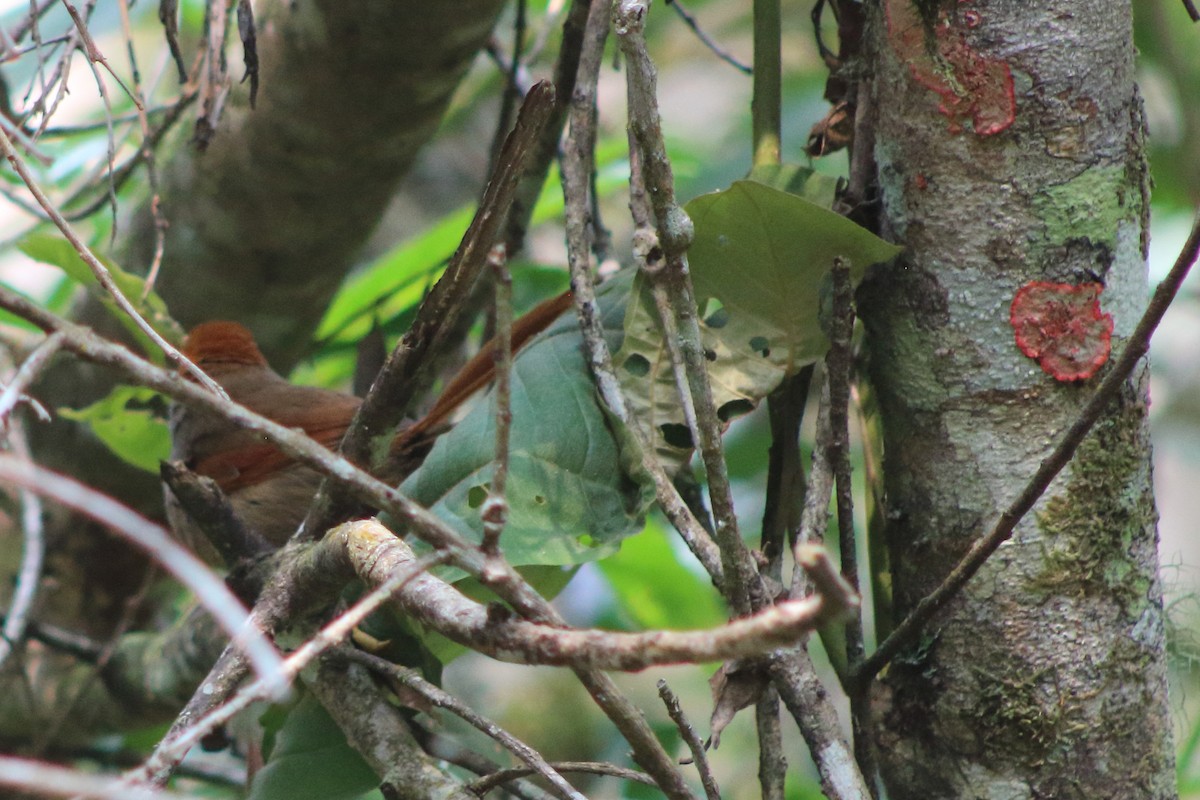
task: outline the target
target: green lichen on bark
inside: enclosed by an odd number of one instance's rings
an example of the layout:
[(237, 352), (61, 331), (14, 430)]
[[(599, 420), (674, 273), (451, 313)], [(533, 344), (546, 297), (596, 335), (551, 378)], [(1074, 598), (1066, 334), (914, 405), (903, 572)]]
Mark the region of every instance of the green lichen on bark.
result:
[(1140, 218), (1141, 210), (1140, 198), (1131, 204), (1126, 196), (1129, 189), (1125, 165), (1089, 168), (1070, 181), (1041, 188), (1033, 198), (1033, 208), (1043, 222), (1046, 240), (1054, 246), (1083, 238), (1115, 250), (1117, 232), (1121, 221)]
[(1155, 520), (1153, 501), (1142, 492), (1143, 481), (1138, 474), (1147, 467), (1142, 415), (1125, 408), (1100, 422), (1078, 450), (1066, 491), (1050, 498), (1036, 518), (1045, 543), (1044, 569), (1033, 586), (1057, 594), (1086, 596), (1109, 595), (1127, 610), (1147, 600), (1151, 580), (1136, 559), (1133, 547)]

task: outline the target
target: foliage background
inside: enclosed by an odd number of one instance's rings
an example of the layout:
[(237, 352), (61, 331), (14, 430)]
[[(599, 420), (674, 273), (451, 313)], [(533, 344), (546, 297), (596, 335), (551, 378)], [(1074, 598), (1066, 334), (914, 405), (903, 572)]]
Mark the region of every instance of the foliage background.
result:
[[(372, 264), (409, 265), (411, 280), (378, 309), (392, 320), (385, 330), (397, 336), (425, 285), (427, 269), (454, 248), (466, 220), (460, 210), (473, 202), (486, 173), (502, 78), (494, 63), (482, 55), (461, 88), (436, 140), (426, 147), (362, 256), (363, 269), (324, 322), (309, 355), (293, 374), (298, 381), (337, 385), (350, 375), (354, 342), (366, 328), (366, 320), (338, 316), (358, 296), (376, 297), (384, 288), (371, 282)], [(1200, 279), (1192, 276), (1161, 327), (1152, 350), (1156, 487), (1160, 513), (1161, 554), (1171, 619), (1181, 792), (1200, 798), (1200, 668), (1200, 600), (1200, 543), (1194, 520), (1200, 519), (1200, 319)], [(1139, 74), (1148, 117), (1154, 182), (1150, 271), (1152, 283), (1165, 273), (1186, 233), (1200, 195), (1200, 26), (1190, 24), (1180, 2), (1135, 0)], [(667, 6), (656, 5), (649, 30), (660, 75), (661, 106), (681, 199), (726, 186), (746, 172), (750, 162), (750, 78), (712, 55)], [(693, 627), (716, 624), (724, 615), (710, 588), (659, 518), (652, 518), (645, 533), (627, 542), (619, 556), (583, 569), (558, 601), (571, 623), (626, 628), (649, 626)], [(619, 756), (620, 744), (569, 677), (550, 669), (511, 666), (469, 654), (446, 669), (446, 687), (472, 704), (487, 708), (503, 725), (553, 759)], [(787, 1), (784, 5), (784, 160), (805, 163), (802, 147), (811, 125), (825, 115), (825, 67), (817, 56), (807, 6)], [(78, 180), (105, 162), (103, 111), (87, 68), (80, 62), (73, 71), (72, 92), (55, 123), (92, 126), (75, 134), (45, 140), (44, 150), (56, 160), (43, 179), (59, 186)], [(608, 69), (601, 76), (600, 190), (618, 254), (627, 254), (630, 229), (625, 207), (624, 82)], [(64, 309), (75, 284), (20, 254), (14, 243), (35, 224), (25, 211), (0, 199), (0, 279)], [(769, 439), (763, 413), (736, 424), (727, 441), (740, 515), (747, 531), (758, 530)], [(662, 714), (653, 683), (662, 676), (671, 682), (702, 731), (709, 706), (707, 687), (692, 669), (666, 669), (618, 678), (667, 736), (675, 735)], [(693, 2), (687, 4), (706, 32), (738, 59), (750, 62), (750, 3)], [(754, 795), (753, 720), (745, 714), (725, 733), (715, 767), (731, 797)], [(153, 6), (144, 3), (134, 7), (138, 53), (149, 84), (159, 75), (161, 96), (175, 87)], [(543, 223), (532, 234), (526, 258), (535, 265), (565, 264), (561, 227), (554, 219), (556, 185), (548, 193)], [(116, 4), (100, 4), (91, 30), (115, 64), (122, 61)], [(104, 251), (116, 218), (104, 209), (83, 224), (93, 245)], [(561, 280), (552, 271), (529, 268), (518, 274), (518, 297)], [(121, 208), (132, 208), (147, 189), (140, 177), (121, 190)], [(847, 170), (842, 153), (815, 161), (819, 172), (837, 177)], [(183, 1), (184, 31), (197, 31), (203, 15), (201, 4)], [(4, 66), (9, 86), (22, 85), (28, 59)], [(0, 4), (5, 26), (28, 10), (21, 0)], [(794, 780), (788, 787), (794, 797), (816, 796), (815, 785)], [(530, 7), (533, 30), (542, 22), (547, 3), (536, 1)], [(588, 794), (614, 796), (616, 782), (599, 781)], [(798, 735), (788, 746), (794, 764), (806, 762)], [(554, 29), (540, 67), (545, 71), (554, 55)], [(504, 39), (511, 8), (497, 31)], [(54, 11), (44, 27), (60, 27)]]

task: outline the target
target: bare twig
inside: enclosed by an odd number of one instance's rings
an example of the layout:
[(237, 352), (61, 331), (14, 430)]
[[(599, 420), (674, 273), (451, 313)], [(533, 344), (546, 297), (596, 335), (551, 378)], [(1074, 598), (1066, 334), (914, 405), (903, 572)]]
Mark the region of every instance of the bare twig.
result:
[(58, 334), (51, 334), (33, 350), (21, 365), (0, 394), (0, 435), (2, 435), (6, 426), (8, 416), (16, 405), (25, 398), (24, 391), (37, 377), (48, 362), (62, 347), (63, 337)]
[(696, 767), (708, 800), (720, 800), (721, 796), (719, 787), (708, 763), (705, 746), (684, 712), (678, 698), (670, 688), (665, 680), (661, 679), (656, 683), (659, 695), (667, 709), (668, 713), (692, 755), (692, 761)]
[(185, 800), (185, 796), (176, 793), (146, 789), (132, 789), (120, 780), (101, 777), (92, 772), (83, 772), (52, 764), (21, 758), (0, 755), (0, 784), (24, 792), (35, 793), (40, 796), (53, 796), (93, 798), (97, 800)]
[(512, 28), (512, 42), (511, 53), (507, 59), (507, 66), (499, 113), (490, 153), (492, 163), (495, 164), (511, 125), (513, 114), (517, 106), (517, 102), (523, 93), (519, 86), (519, 77), (524, 66), (522, 59), (524, 50), (527, 14), (527, 0), (517, 0)]
[(508, 508), (506, 493), (512, 413), (511, 403), (512, 335), (513, 314), (512, 303), (512, 277), (507, 267), (504, 244), (496, 244), (489, 255), (488, 261), (494, 273), (495, 307), (496, 374), (494, 396), (496, 407), (495, 465), (490, 482), (489, 495), (481, 510), (484, 528), (481, 548), (490, 557), (499, 557), (499, 540), (507, 520)]
[[(145, 302), (153, 289), (164, 257), (167, 221), (162, 212), (157, 170), (151, 141), (152, 133), (147, 114), (133, 42), (133, 35), (128, 6), (130, 0), (119, 0), (123, 33), (128, 47), (128, 54), (132, 75), (132, 95), (142, 136), (140, 151), (144, 159), (151, 198), (150, 202), (155, 238), (152, 260), (146, 274), (141, 301)], [(112, 170), (110, 165), (110, 183), (112, 176)]]
[[(23, 538), (21, 563), (15, 579), (10, 605), (3, 622), (2, 638), (0, 642), (0, 666), (4, 663), (25, 638), (29, 615), (32, 610), (41, 579), (46, 547), (43, 522), (43, 509), (39, 495), (28, 487), (22, 487), (20, 491), (21, 519)], [(16, 427), (7, 433), (10, 445), (17, 458), (29, 463), (31, 455), (19, 422)]]
[[(633, 770), (602, 762), (589, 762), (567, 761), (565, 762), (549, 762), (549, 766), (561, 773), (565, 772), (609, 776), (650, 786), (656, 786), (655, 780), (647, 774)], [(477, 780), (467, 787), (471, 792), (481, 797), (495, 788), (516, 779), (536, 774), (534, 770), (527, 768), (512, 768), (496, 771)]]
[(160, 464), (160, 476), (189, 517), (194, 521), (217, 551), (226, 567), (232, 568), (240, 559), (251, 558), (271, 552), (275, 548), (256, 532), (245, 526), (216, 482), (210, 478), (193, 473), (181, 462), (165, 461)]
[(141, 331), (147, 336), (166, 354), (168, 358), (186, 371), (202, 385), (221, 398), (227, 398), (224, 390), (159, 334), (140, 314), (116, 284), (108, 270), (91, 251), (47, 197), (29, 172), (4, 133), (0, 130), (0, 149), (42, 207), (89, 268), (100, 284), (112, 297), (116, 303), (134, 322)]
[(759, 765), (758, 774), (761, 791), (762, 800), (785, 800), (785, 781), (787, 770), (787, 761), (783, 747), (778, 692), (773, 686), (768, 686), (756, 704), (756, 728), (759, 750)]
[(158, 14), (171, 55), (176, 67), (180, 83), (185, 83), (188, 79), (186, 67), (178, 39), (178, 0), (160, 0)]
[[(858, 592), (859, 580), (851, 480), (849, 428), (849, 404), (852, 363), (851, 339), (854, 321), (853, 294), (849, 266), (844, 259), (837, 257), (831, 271), (833, 290), (832, 318), (830, 322), (830, 348), (826, 358), (829, 393), (830, 440), (827, 451), (836, 485), (836, 503), (840, 558), (842, 575)], [(876, 760), (871, 738), (869, 698), (866, 692), (860, 690), (849, 693), (855, 759), (859, 768), (867, 778), (868, 788), (874, 788), (872, 777), (876, 774)], [(864, 652), (863, 623), (860, 609), (845, 622), (845, 656), (848, 669), (852, 670), (861, 662)]]
[(655, 70), (647, 54), (643, 32), (648, 8), (643, 0), (622, 0), (614, 6), (614, 24), (627, 64), (630, 128), (640, 151), (642, 172), (656, 219), (659, 243), (666, 263), (661, 277), (669, 286), (690, 392), (695, 406), (700, 437), (698, 444), (705, 465), (715, 523), (715, 537), (721, 551), (724, 577), (723, 592), (737, 614), (745, 614), (770, 602), (761, 595), (756, 566), (739, 533), (721, 440), (721, 428), (711, 391), (699, 328), (696, 304), (685, 254), (694, 233), (692, 223), (675, 199), (673, 177), (662, 134), (657, 106)]
[(1190, 18), (1194, 22), (1200, 22), (1200, 11), (1192, 0), (1182, 0), (1185, 8)]
[[(571, 0), (569, 9), (563, 23), (562, 38), (553, 76), (553, 82), (558, 103), (536, 144), (534, 153), (513, 197), (512, 207), (505, 228), (504, 241), (510, 257), (521, 251), (535, 205), (544, 185), (550, 166), (559, 154), (559, 144), (568, 115), (569, 99), (573, 96), (579, 69), (579, 62), (590, 3), (586, 0)], [(531, 58), (541, 46), (536, 41), (530, 52)]]
[(245, 627), (246, 610), (218, 578), (193, 555), (173, 540), (165, 530), (103, 494), (72, 479), (7, 455), (0, 455), (0, 478), (13, 484), (27, 488), (100, 522), (148, 552), (174, 576), (192, 591), (233, 639), (243, 647), (271, 696), (279, 696), (287, 690), (277, 674), (282, 662), (273, 645), (257, 629)]
[(477, 712), (454, 696), (422, 678), (415, 670), (395, 664), (377, 656), (344, 646), (331, 654), (335, 657), (357, 662), (378, 673), (388, 676), (419, 694), (436, 706), (450, 711), (503, 746), (527, 764), (534, 773), (543, 777), (554, 789), (557, 796), (571, 800), (583, 800), (583, 796), (570, 785), (536, 750)]
[[(859, 602), (850, 588), (842, 581), (820, 548), (810, 548), (801, 566), (808, 571), (819, 591), (813, 597), (781, 603), (713, 629), (697, 631), (658, 630), (635, 633), (562, 628), (499, 616), (486, 606), (464, 596), (452, 586), (431, 575), (417, 576), (394, 597), (407, 613), (451, 639), (499, 660), (530, 664), (573, 665), (593, 669), (635, 671), (662, 664), (695, 663), (758, 655), (777, 647), (790, 645), (825, 622), (838, 619)], [(355, 523), (355, 537), (362, 549), (353, 561), (358, 577), (373, 586), (407, 565), (415, 557), (408, 545), (372, 520)]]
[[(823, 542), (828, 522), (828, 511), (834, 480), (830, 459), (827, 455), (827, 447), (830, 439), (829, 388), (829, 376), (827, 371), (824, 375), (819, 399), (811, 466), (804, 495), (805, 499), (800, 521), (800, 527), (795, 538), (794, 549), (797, 554), (800, 547), (810, 544)], [(793, 572), (790, 596), (797, 597), (804, 596), (807, 592), (804, 573)]]
[(654, 449), (647, 435), (631, 416), (615, 371), (599, 314), (591, 271), (589, 180), (593, 170), (596, 121), (596, 86), (608, 28), (607, 6), (596, 0), (588, 20), (576, 91), (572, 96), (570, 119), (571, 132), (565, 144), (562, 170), (566, 213), (566, 232), (571, 281), (587, 360), (601, 397), (612, 413), (626, 425), (642, 453), (644, 464), (654, 481), (659, 504), (688, 546), (708, 572), (720, 583), (723, 575), (719, 552), (707, 532), (683, 500), (654, 455)]
[(753, 69), (748, 65), (742, 62), (718, 44), (699, 24), (694, 15), (684, 8), (679, 0), (668, 0), (667, 4), (672, 7), (680, 18), (693, 32), (700, 41), (716, 56), (744, 74), (748, 75), (753, 74)]
[(851, 676), (853, 684), (862, 685), (869, 683), (888, 662), (919, 633), (926, 623), (955, 596), (1000, 545), (1011, 537), (1017, 525), (1045, 492), (1051, 482), (1070, 461), (1080, 444), (1097, 422), (1148, 350), (1151, 338), (1200, 252), (1200, 213), (1198, 213), (1188, 238), (1171, 270), (1158, 286), (1146, 310), (1128, 339), (1124, 349), (1079, 415), (1018, 496), (1001, 515), (990, 532), (976, 541), (937, 588), (919, 602), (907, 616)]
[(796, 721), (819, 773), (823, 794), (830, 800), (864, 800), (870, 796), (867, 782), (856, 765), (851, 748), (843, 738), (836, 712), (827, 699), (828, 693), (817, 676), (808, 653), (803, 650), (795, 650), (772, 660), (768, 669), (781, 698)]
[[(121, 79), (114, 73), (92, 38), (86, 22), (79, 14), (74, 5), (67, 0), (62, 0), (78, 32), (86, 61), (95, 81), (104, 107), (107, 137), (107, 176), (108, 198), (113, 220), (112, 234), (115, 238), (117, 226), (117, 202), (115, 186), (112, 179), (116, 155), (115, 150), (116, 142), (112, 105), (106, 84), (96, 64), (102, 65), (124, 89)], [(95, 4), (90, 4), (87, 8), (89, 15)]]

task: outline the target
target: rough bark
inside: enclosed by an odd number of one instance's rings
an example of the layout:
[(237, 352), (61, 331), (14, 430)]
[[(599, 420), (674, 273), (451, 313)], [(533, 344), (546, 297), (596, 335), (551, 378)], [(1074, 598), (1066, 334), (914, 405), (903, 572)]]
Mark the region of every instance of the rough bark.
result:
[[(1108, 0), (1085, 8), (1063, 0), (1031, 4), (1011, 0), (913, 5), (911, 0), (885, 0), (872, 21), (878, 124), (876, 146), (885, 227), (908, 248), (906, 257), (865, 284), (861, 302), (885, 432), (888, 522), (897, 611), (902, 614), (931, 589), (1017, 494), (1089, 395), (1097, 379), (1062, 384), (1019, 352), (1008, 320), (1016, 289), (1031, 280), (1105, 284), (1101, 305), (1114, 316), (1113, 349), (1119, 349), (1144, 306), (1147, 190), (1141, 105), (1134, 82), (1131, 13), (1128, 0)], [(1142, 368), (1015, 536), (876, 686), (880, 754), (891, 798), (1166, 798), (1175, 796), (1146, 413), (1148, 376)], [(1003, 76), (1007, 67), (1012, 77), (1016, 118), (1005, 128), (1003, 108), (983, 75)], [(901, 40), (904, 20), (923, 26), (922, 36)]]

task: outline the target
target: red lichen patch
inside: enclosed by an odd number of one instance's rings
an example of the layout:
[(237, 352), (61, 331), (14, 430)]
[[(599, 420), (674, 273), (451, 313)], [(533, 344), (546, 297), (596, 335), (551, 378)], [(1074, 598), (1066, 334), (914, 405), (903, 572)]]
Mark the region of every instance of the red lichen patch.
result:
[(1110, 354), (1113, 320), (1112, 315), (1101, 311), (1099, 299), (1104, 287), (1097, 283), (1074, 285), (1035, 281), (1023, 285), (1014, 296), (1010, 311), (1010, 319), (1018, 346), (1025, 355), (1038, 361), (1043, 370), (1061, 382), (1090, 378), (1107, 360)]
[(975, 135), (988, 136), (1002, 132), (1014, 122), (1016, 109), (1013, 80), (1010, 66), (1003, 60), (985, 57), (969, 46), (964, 28), (977, 28), (983, 19), (977, 10), (961, 12), (961, 23), (952, 20), (945, 10), (940, 11), (931, 33), (922, 21), (912, 0), (888, 0), (885, 4), (889, 40), (898, 57), (907, 62), (914, 78), (922, 85), (936, 93), (941, 100), (937, 109), (950, 120), (950, 131), (957, 134), (963, 130), (963, 121), (970, 117)]

